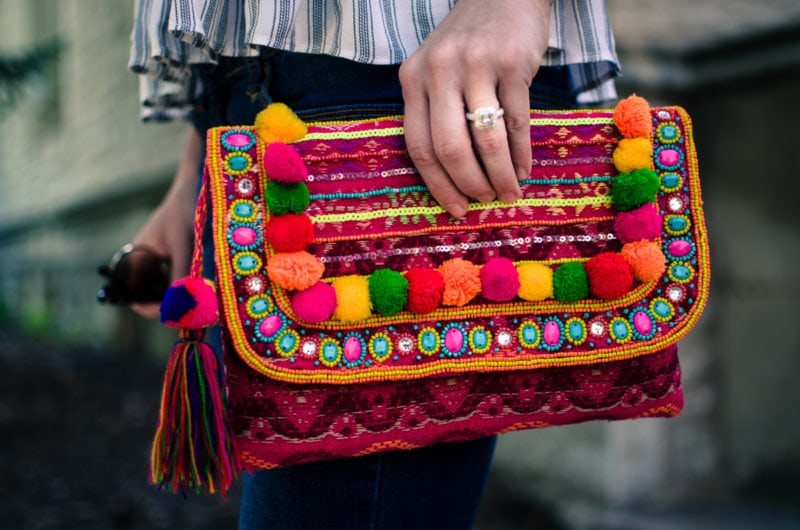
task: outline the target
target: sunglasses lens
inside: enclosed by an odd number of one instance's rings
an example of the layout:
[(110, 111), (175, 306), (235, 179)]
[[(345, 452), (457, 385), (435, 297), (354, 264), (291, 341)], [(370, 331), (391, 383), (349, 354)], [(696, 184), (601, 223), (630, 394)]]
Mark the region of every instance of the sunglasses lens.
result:
[(121, 255), (114, 265), (98, 272), (111, 280), (98, 293), (98, 299), (114, 304), (139, 303), (151, 303), (160, 301), (169, 285), (169, 260), (163, 256), (159, 256), (146, 249), (140, 248), (135, 248)]

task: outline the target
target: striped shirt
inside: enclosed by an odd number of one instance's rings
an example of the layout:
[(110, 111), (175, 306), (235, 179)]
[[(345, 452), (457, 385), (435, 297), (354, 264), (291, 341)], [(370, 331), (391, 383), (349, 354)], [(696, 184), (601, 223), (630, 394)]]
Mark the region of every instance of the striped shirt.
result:
[[(199, 88), (192, 78), (190, 64), (215, 63), (217, 56), (257, 56), (261, 46), (290, 51), (331, 55), (369, 64), (398, 64), (415, 51), (431, 31), (444, 19), (456, 0), (266, 0), (136, 0), (130, 64), (131, 70), (144, 75), (139, 79), (144, 119), (167, 119), (185, 116), (191, 105), (192, 97)], [(555, 0), (551, 13), (548, 49), (541, 64), (545, 66), (571, 66), (580, 102), (595, 102), (615, 98), (613, 79), (619, 72), (613, 36), (603, 0)]]

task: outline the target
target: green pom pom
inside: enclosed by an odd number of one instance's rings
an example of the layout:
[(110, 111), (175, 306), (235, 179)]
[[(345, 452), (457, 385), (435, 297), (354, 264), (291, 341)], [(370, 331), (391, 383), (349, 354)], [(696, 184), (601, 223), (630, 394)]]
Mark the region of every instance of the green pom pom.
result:
[(563, 302), (573, 302), (588, 298), (589, 292), (588, 278), (585, 270), (582, 264), (577, 262), (561, 264), (555, 271), (553, 275), (553, 288), (554, 298)]
[(269, 210), (272, 215), (280, 215), (288, 213), (292, 213), (299, 214), (304, 212), (308, 206), (310, 201), (309, 191), (305, 183), (285, 184), (274, 181), (270, 181), (267, 185), (265, 193), (265, 199)]
[(402, 310), (406, 305), (409, 284), (407, 280), (401, 273), (387, 269), (377, 269), (369, 278), (369, 292), (373, 307), (376, 312), (385, 315), (393, 315)]
[(639, 169), (628, 173), (620, 173), (613, 179), (611, 187), (611, 194), (612, 202), (615, 208), (620, 211), (627, 211), (635, 209), (647, 203), (655, 202), (657, 193), (660, 185), (659, 178), (653, 170), (647, 169)]

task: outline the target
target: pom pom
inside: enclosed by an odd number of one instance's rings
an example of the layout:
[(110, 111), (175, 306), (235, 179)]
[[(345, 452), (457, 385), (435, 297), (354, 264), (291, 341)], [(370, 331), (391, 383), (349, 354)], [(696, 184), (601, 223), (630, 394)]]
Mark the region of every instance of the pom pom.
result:
[(377, 269), (369, 278), (369, 292), (373, 307), (377, 313), (385, 315), (393, 315), (404, 309), (408, 296), (408, 281), (401, 273), (387, 269)]
[(658, 238), (661, 234), (662, 218), (658, 211), (657, 207), (652, 203), (647, 203), (637, 209), (625, 212), (619, 212), (614, 223), (614, 228), (617, 236), (622, 243), (627, 243), (642, 240), (653, 240)]
[(293, 252), (303, 250), (313, 241), (314, 235), (314, 230), (313, 225), (309, 217), (305, 214), (285, 214), (272, 217), (267, 223), (265, 229), (266, 237), (275, 252)]
[(255, 126), (256, 132), (263, 142), (270, 144), (276, 142), (292, 143), (301, 139), (307, 132), (307, 127), (303, 121), (286, 105), (282, 103), (272, 103), (256, 115), (255, 122)]
[(446, 261), (439, 266), (438, 270), (442, 276), (444, 283), (444, 290), (442, 304), (448, 306), (462, 306), (466, 304), (481, 292), (480, 267), (466, 260), (459, 258), (455, 258)]
[(291, 305), (294, 312), (298, 319), (308, 322), (318, 323), (328, 320), (333, 315), (337, 305), (337, 299), (335, 289), (330, 285), (324, 282), (320, 281), (312, 286), (293, 295), (291, 299)]
[(651, 144), (649, 139), (645, 138), (626, 138), (621, 140), (613, 153), (613, 162), (618, 171), (623, 172), (629, 172), (638, 169), (644, 169), (651, 168), (653, 164), (653, 153)]
[(270, 280), (282, 288), (288, 290), (303, 290), (309, 288), (320, 280), (324, 271), (324, 265), (314, 256), (305, 251), (287, 253), (278, 253), (269, 258), (267, 265), (267, 273)]
[(544, 300), (553, 296), (553, 272), (550, 267), (541, 263), (531, 263), (522, 263), (517, 268), (520, 284), (518, 295), (521, 299), (531, 301), (539, 301)]
[(273, 215), (280, 215), (288, 213), (292, 213), (299, 214), (304, 212), (308, 206), (310, 201), (310, 197), (308, 189), (305, 183), (289, 184), (282, 184), (271, 180), (267, 185), (265, 193), (265, 197), (268, 208)]
[(659, 178), (653, 170), (649, 169), (639, 169), (629, 173), (620, 173), (613, 179), (611, 187), (611, 195), (613, 206), (620, 211), (627, 211), (635, 209), (649, 202), (655, 202), (656, 196), (660, 185)]
[(366, 277), (357, 275), (351, 275), (334, 279), (332, 285), (335, 290), (337, 302), (334, 318), (343, 321), (363, 321), (370, 317), (372, 308), (369, 294), (369, 283)]
[(514, 264), (510, 259), (498, 257), (490, 259), (481, 269), (480, 274), (483, 297), (489, 300), (499, 302), (512, 300), (516, 295), (519, 290), (520, 282), (517, 270)]
[(405, 273), (405, 277), (409, 285), (408, 301), (407, 305), (409, 310), (415, 313), (423, 314), (432, 312), (441, 304), (444, 288), (444, 281), (441, 274), (437, 271), (433, 269), (424, 269), (418, 268), (410, 270)]
[(652, 128), (650, 109), (649, 105), (645, 99), (635, 95), (632, 95), (618, 103), (613, 114), (613, 119), (615, 124), (622, 135), (627, 138), (646, 137), (650, 137)]
[(658, 280), (663, 274), (666, 268), (666, 259), (660, 246), (654, 242), (646, 241), (638, 241), (624, 245), (621, 251), (622, 256), (630, 266), (634, 276), (638, 280), (642, 282), (649, 282)]
[(297, 183), (305, 181), (308, 175), (306, 166), (297, 151), (293, 148), (283, 143), (277, 142), (267, 146), (264, 156), (264, 169), (269, 180), (275, 181), (287, 184)]
[(207, 279), (187, 277), (173, 283), (166, 292), (160, 307), (161, 321), (168, 326), (186, 329), (200, 329), (210, 327), (217, 323), (219, 315), (217, 298), (214, 283)]
[(553, 290), (554, 298), (563, 302), (573, 302), (587, 298), (589, 293), (588, 281), (585, 269), (581, 263), (577, 262), (569, 262), (561, 265), (553, 272)]
[(583, 264), (588, 278), (590, 291), (593, 297), (605, 300), (614, 300), (622, 297), (633, 288), (633, 275), (630, 267), (622, 256), (613, 252), (605, 252), (597, 255)]

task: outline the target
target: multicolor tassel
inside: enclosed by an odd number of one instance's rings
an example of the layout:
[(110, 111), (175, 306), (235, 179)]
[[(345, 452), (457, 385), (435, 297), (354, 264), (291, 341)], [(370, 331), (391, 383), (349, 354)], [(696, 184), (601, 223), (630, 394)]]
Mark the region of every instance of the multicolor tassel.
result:
[(202, 341), (202, 332), (184, 331), (173, 349), (167, 368), (163, 388), (158, 427), (152, 447), (150, 481), (160, 487), (168, 487), (173, 493), (184, 492), (185, 487), (194, 489), (196, 493), (214, 493), (218, 491), (224, 496), (237, 474), (238, 467), (232, 445), (233, 436), (227, 420), (220, 373), (215, 352), (208, 344)]

